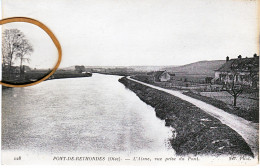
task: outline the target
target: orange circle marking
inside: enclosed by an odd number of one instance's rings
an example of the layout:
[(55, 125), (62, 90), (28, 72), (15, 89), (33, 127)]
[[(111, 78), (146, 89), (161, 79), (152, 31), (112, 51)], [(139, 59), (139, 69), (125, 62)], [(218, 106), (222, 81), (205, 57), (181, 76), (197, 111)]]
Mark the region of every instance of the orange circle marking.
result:
[(23, 87), (35, 85), (40, 83), (47, 79), (52, 75), (53, 75), (55, 71), (56, 71), (60, 64), (62, 57), (62, 53), (61, 46), (59, 42), (55, 36), (47, 26), (46, 26), (42, 23), (34, 19), (23, 17), (10, 17), (12, 18), (8, 18), (0, 20), (0, 25), (7, 24), (5, 23), (20, 22), (25, 22), (33, 24), (39, 27), (45, 31), (50, 37), (55, 45), (58, 51), (58, 60), (55, 66), (50, 73), (41, 79), (31, 83), (25, 84), (11, 84), (5, 83), (1, 81), (0, 82), (1, 85), (9, 87)]

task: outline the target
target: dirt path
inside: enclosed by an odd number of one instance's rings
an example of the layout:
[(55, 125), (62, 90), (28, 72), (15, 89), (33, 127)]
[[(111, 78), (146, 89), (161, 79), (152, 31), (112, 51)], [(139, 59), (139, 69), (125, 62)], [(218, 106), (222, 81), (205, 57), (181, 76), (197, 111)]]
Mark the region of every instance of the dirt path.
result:
[(258, 124), (253, 123), (235, 115), (231, 114), (228, 113), (222, 110), (204, 102), (190, 97), (183, 94), (179, 91), (176, 91), (163, 88), (152, 85), (127, 77), (128, 79), (139, 83), (150, 87), (155, 89), (160, 90), (182, 99), (193, 104), (209, 114), (214, 117), (221, 121), (224, 124), (228, 126), (234, 130), (244, 138), (244, 139), (250, 147), (255, 156), (258, 156)]

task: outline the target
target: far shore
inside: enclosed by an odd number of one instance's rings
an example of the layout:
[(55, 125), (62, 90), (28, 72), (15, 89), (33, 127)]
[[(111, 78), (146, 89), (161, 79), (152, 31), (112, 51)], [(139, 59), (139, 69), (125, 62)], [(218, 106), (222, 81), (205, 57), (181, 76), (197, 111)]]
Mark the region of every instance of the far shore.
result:
[[(34, 81), (36, 81), (42, 78), (48, 74), (49, 73), (46, 69), (46, 71), (32, 71), (25, 74), (25, 79), (21, 81), (22, 80), (16, 79), (18, 80), (8, 80), (8, 82), (4, 81), (5, 82), (11, 84), (25, 84), (30, 83)], [(73, 78), (90, 77), (92, 76), (92, 73), (86, 72), (88, 73), (79, 73), (72, 71), (62, 71), (58, 70), (49, 78), (45, 81), (49, 80), (58, 79)], [(3, 89), (9, 88), (11, 87), (2, 86)]]

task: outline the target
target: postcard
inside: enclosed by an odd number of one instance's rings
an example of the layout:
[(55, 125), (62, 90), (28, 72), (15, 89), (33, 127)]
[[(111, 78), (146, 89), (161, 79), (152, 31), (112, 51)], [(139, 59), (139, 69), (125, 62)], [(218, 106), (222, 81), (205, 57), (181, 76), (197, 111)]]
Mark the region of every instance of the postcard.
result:
[(49, 164), (56, 165), (171, 165), (193, 166), (198, 165), (248, 166), (259, 165), (259, 0), (119, 0), (2, 0), (2, 39), (1, 140), (1, 165)]

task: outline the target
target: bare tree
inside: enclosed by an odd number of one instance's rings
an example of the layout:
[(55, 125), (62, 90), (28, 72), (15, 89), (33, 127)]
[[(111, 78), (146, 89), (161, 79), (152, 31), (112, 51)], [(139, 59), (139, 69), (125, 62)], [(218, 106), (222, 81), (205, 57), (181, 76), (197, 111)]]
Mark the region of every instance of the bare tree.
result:
[(232, 62), (231, 67), (231, 71), (228, 75), (227, 73), (227, 79), (228, 77), (230, 81), (231, 79), (231, 82), (227, 82), (229, 81), (227, 80), (223, 86), (224, 90), (228, 92), (229, 94), (233, 96), (233, 106), (236, 107), (237, 103), (237, 97), (242, 94), (243, 90), (245, 90), (245, 84), (244, 86), (243, 82), (239, 82), (239, 72), (241, 72), (246, 69), (246, 68), (242, 61), (241, 62), (239, 58), (238, 60)]
[(28, 62), (31, 60), (25, 56), (29, 56), (33, 51), (33, 47), (25, 37), (25, 36), (20, 30), (16, 29), (6, 29), (5, 31), (4, 29), (2, 40), (3, 38), (2, 47), (2, 53), (3, 59), (2, 66), (6, 68), (3, 68), (8, 72), (8, 76), (10, 77), (12, 72), (12, 65), (16, 59), (19, 59), (20, 63), (20, 77), (23, 70), (23, 64), (26, 60)]
[(10, 77), (12, 62), (13, 64), (14, 57), (17, 52), (19, 48), (19, 46), (22, 42), (25, 36), (24, 35), (20, 30), (16, 29), (5, 29), (3, 35), (2, 50), (3, 60), (3, 64), (8, 66), (8, 70), (9, 74)]
[(28, 62), (28, 63), (30, 62), (30, 58), (27, 58), (24, 56), (28, 55), (28, 56), (33, 52), (33, 48), (31, 44), (27, 41), (29, 40), (23, 39), (22, 40), (22, 41), (18, 47), (16, 55), (16, 59), (19, 59), (20, 61), (20, 76), (22, 75), (23, 71), (23, 64), (24, 62)]
[(237, 77), (238, 79), (238, 74), (236, 73), (234, 73), (229, 76), (232, 78), (232, 82), (226, 82), (223, 87), (223, 89), (229, 93), (229, 94), (233, 96), (233, 106), (236, 107), (237, 103), (237, 98), (241, 93), (242, 95), (242, 93), (245, 88), (242, 84), (237, 84), (235, 80), (236, 80)]

